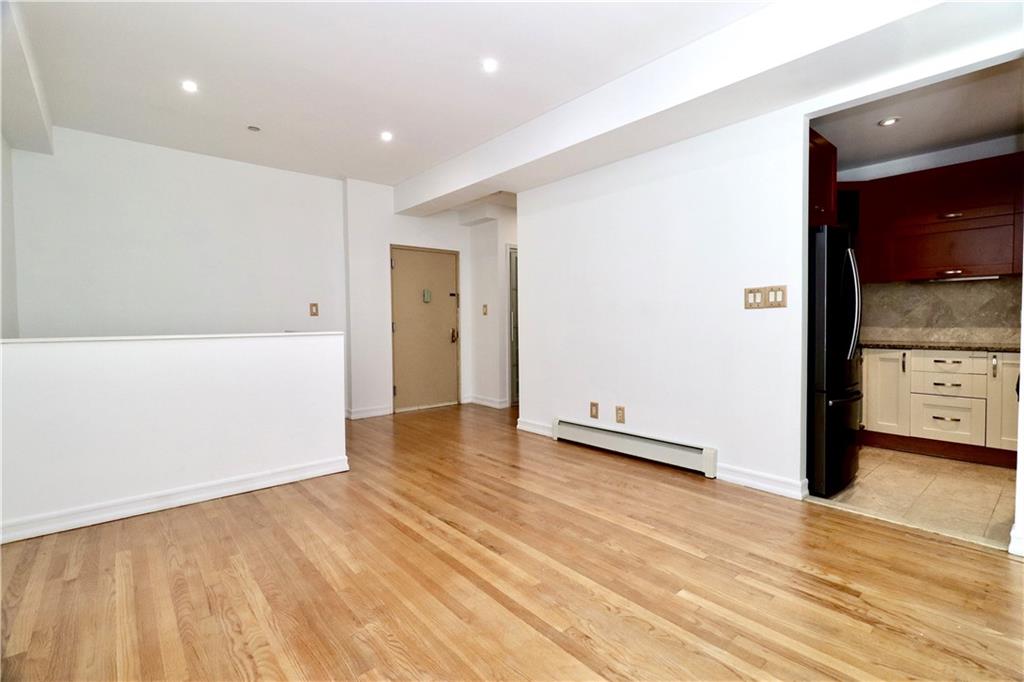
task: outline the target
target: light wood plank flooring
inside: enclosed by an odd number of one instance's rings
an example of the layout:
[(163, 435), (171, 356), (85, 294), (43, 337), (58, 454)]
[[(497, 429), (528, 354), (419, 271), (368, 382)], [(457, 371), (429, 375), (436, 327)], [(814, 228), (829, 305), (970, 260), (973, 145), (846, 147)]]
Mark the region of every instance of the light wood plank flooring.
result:
[(2, 551), (3, 680), (195, 679), (631, 679), (1020, 678), (1022, 674), (1022, 563), (1004, 553), (816, 505), (787, 500), (671, 468), (516, 432), (512, 413), (469, 405), (349, 423), (350, 472), (6, 545)]

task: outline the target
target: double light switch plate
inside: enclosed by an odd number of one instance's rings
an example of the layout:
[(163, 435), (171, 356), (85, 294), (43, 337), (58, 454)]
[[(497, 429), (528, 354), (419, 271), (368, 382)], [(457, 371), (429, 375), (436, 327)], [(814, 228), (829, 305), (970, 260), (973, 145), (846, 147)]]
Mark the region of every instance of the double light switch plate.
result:
[(749, 309), (772, 308), (781, 308), (787, 306), (787, 289), (786, 285), (771, 286), (747, 288), (744, 291), (744, 308)]

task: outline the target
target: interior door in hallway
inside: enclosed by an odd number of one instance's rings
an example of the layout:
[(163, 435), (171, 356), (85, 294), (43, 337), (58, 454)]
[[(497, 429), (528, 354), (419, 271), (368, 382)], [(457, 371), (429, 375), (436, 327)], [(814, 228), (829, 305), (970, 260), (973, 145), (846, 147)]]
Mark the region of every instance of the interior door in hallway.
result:
[(398, 412), (459, 403), (459, 325), (458, 254), (454, 252), (399, 246), (391, 246), (394, 389), (394, 411)]

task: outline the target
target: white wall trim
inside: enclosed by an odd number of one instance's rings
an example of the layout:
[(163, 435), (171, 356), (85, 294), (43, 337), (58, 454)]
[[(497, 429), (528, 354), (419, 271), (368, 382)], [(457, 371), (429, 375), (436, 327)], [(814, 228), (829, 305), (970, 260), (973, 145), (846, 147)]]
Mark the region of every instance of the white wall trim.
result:
[(956, 164), (1018, 152), (1024, 149), (1024, 135), (1011, 135), (962, 146), (954, 147), (857, 167), (839, 171), (837, 176), (839, 181), (863, 181)]
[(503, 399), (481, 396), (470, 396), (462, 401), (465, 403), (473, 403), (496, 409), (504, 409), (510, 407), (510, 400), (507, 398)]
[(2, 529), (2, 542), (4, 543), (105, 522), (283, 484), (350, 470), (347, 457), (343, 456), (300, 465), (286, 467), (207, 482), (126, 498), (18, 519), (4, 519)]
[(553, 439), (553, 425), (549, 423), (536, 422), (520, 418), (517, 421), (517, 429), (527, 432), (548, 437)]
[(1011, 530), (1008, 551), (1011, 555), (1024, 556), (1024, 519), (1018, 519), (1013, 525)]
[(808, 496), (808, 484), (806, 479), (800, 480), (786, 478), (726, 464), (719, 462), (717, 476), (721, 480), (794, 499), (802, 499)]
[(391, 404), (372, 407), (349, 409), (346, 415), (348, 419), (355, 420), (373, 417), (389, 415), (393, 412)]

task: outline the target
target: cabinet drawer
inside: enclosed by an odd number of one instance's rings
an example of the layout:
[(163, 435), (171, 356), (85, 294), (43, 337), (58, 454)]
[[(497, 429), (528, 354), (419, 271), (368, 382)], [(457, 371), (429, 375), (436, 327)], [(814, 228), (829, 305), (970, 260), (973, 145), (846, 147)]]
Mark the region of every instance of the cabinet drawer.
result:
[(968, 351), (951, 351), (913, 350), (911, 354), (911, 369), (916, 372), (932, 372), (966, 374), (985, 374), (987, 369), (985, 354)]
[(967, 374), (951, 372), (932, 372), (914, 371), (911, 377), (911, 391), (916, 393), (973, 398), (987, 398), (987, 384), (985, 375), (979, 374)]
[(911, 394), (911, 436), (976, 445), (985, 445), (986, 400), (979, 399)]

